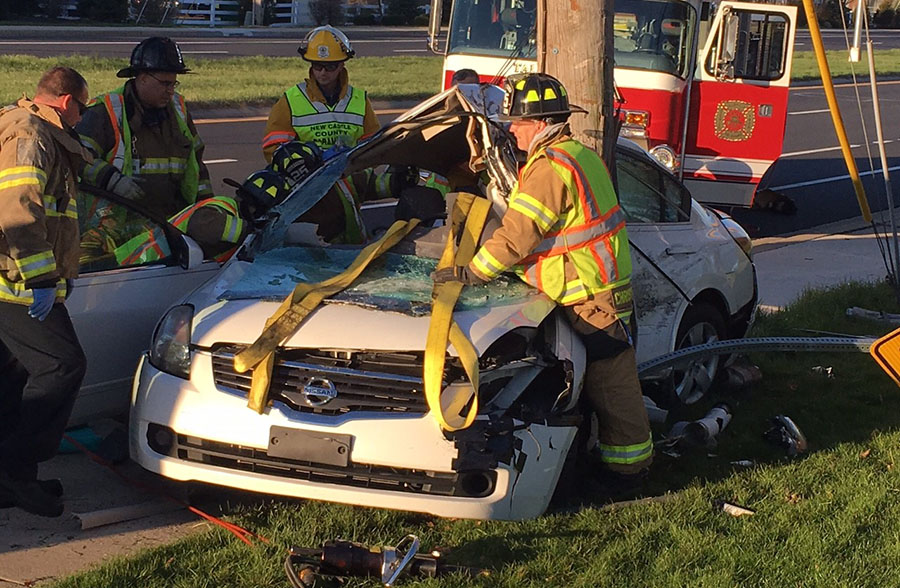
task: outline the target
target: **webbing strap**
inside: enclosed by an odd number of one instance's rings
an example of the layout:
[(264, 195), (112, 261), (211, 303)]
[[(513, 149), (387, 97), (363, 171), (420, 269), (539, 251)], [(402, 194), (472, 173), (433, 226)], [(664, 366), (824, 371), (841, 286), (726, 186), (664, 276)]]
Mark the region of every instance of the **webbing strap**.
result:
[[(474, 420), (478, 411), (479, 366), (477, 351), (453, 319), (453, 310), (463, 287), (460, 281), (435, 283), (432, 294), (432, 309), (424, 360), (424, 374), (425, 396), (431, 413), (437, 420), (441, 428), (450, 431), (467, 428)], [(467, 265), (477, 251), (478, 241), (490, 209), (490, 202), (486, 199), (467, 193), (459, 193), (451, 217), (451, 227), (445, 247), (438, 265), (438, 269)], [(448, 342), (454, 346), (469, 379), (470, 386), (443, 386), (444, 366)], [(457, 234), (461, 237), (458, 249), (453, 252)], [(463, 416), (463, 411), (468, 404), (468, 412)]]
[(248, 407), (261, 414), (267, 402), (275, 351), (280, 343), (295, 333), (303, 320), (325, 299), (349, 287), (373, 260), (392, 247), (408, 234), (418, 223), (417, 219), (395, 222), (381, 238), (364, 248), (350, 266), (340, 274), (316, 284), (299, 283), (271, 317), (267, 321), (262, 333), (252, 345), (235, 356), (234, 365), (237, 372), (242, 373), (253, 369), (251, 388), (248, 399)]

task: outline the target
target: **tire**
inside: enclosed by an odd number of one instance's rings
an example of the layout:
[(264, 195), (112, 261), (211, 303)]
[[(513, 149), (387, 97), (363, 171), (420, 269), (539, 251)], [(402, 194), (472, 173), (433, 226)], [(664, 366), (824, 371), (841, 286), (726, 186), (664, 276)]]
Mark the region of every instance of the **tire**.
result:
[[(695, 403), (706, 395), (720, 375), (720, 368), (724, 363), (724, 358), (717, 355), (691, 360), (687, 363), (675, 366), (672, 373), (671, 401), (675, 405), (690, 405)], [(708, 303), (698, 302), (689, 306), (683, 317), (678, 329), (675, 344), (675, 350), (720, 340), (727, 338), (726, 322), (720, 311)]]

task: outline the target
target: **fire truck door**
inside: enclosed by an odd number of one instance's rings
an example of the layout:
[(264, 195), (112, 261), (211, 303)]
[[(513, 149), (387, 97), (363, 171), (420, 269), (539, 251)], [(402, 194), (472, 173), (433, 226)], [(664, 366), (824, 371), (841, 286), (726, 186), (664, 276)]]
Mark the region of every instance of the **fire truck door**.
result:
[(797, 9), (791, 6), (723, 1), (719, 7), (705, 44), (698, 58), (697, 71), (691, 91), (684, 164), (682, 170), (684, 180), (697, 200), (712, 204), (750, 206), (756, 187), (763, 175), (781, 154), (786, 118)]

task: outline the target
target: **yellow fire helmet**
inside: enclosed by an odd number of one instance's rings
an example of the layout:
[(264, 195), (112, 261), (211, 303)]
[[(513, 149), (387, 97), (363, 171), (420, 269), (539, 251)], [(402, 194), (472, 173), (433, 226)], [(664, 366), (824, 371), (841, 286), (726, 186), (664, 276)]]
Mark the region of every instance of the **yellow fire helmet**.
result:
[(353, 57), (355, 53), (348, 38), (339, 30), (329, 25), (325, 25), (312, 29), (298, 47), (298, 53), (306, 60), (312, 62), (339, 62), (347, 60)]

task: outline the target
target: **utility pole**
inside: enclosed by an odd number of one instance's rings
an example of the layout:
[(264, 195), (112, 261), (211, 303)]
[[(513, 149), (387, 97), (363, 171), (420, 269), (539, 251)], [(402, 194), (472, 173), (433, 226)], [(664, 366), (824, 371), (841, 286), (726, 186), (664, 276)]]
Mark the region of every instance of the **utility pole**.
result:
[(617, 123), (614, 116), (613, 53), (613, 34), (612, 21), (614, 13), (613, 0), (580, 0), (573, 2), (554, 0), (540, 0), (537, 14), (538, 70), (558, 78), (567, 89), (570, 102), (589, 110), (587, 115), (575, 114), (568, 120), (576, 138), (600, 153), (610, 170), (614, 170), (613, 161)]

